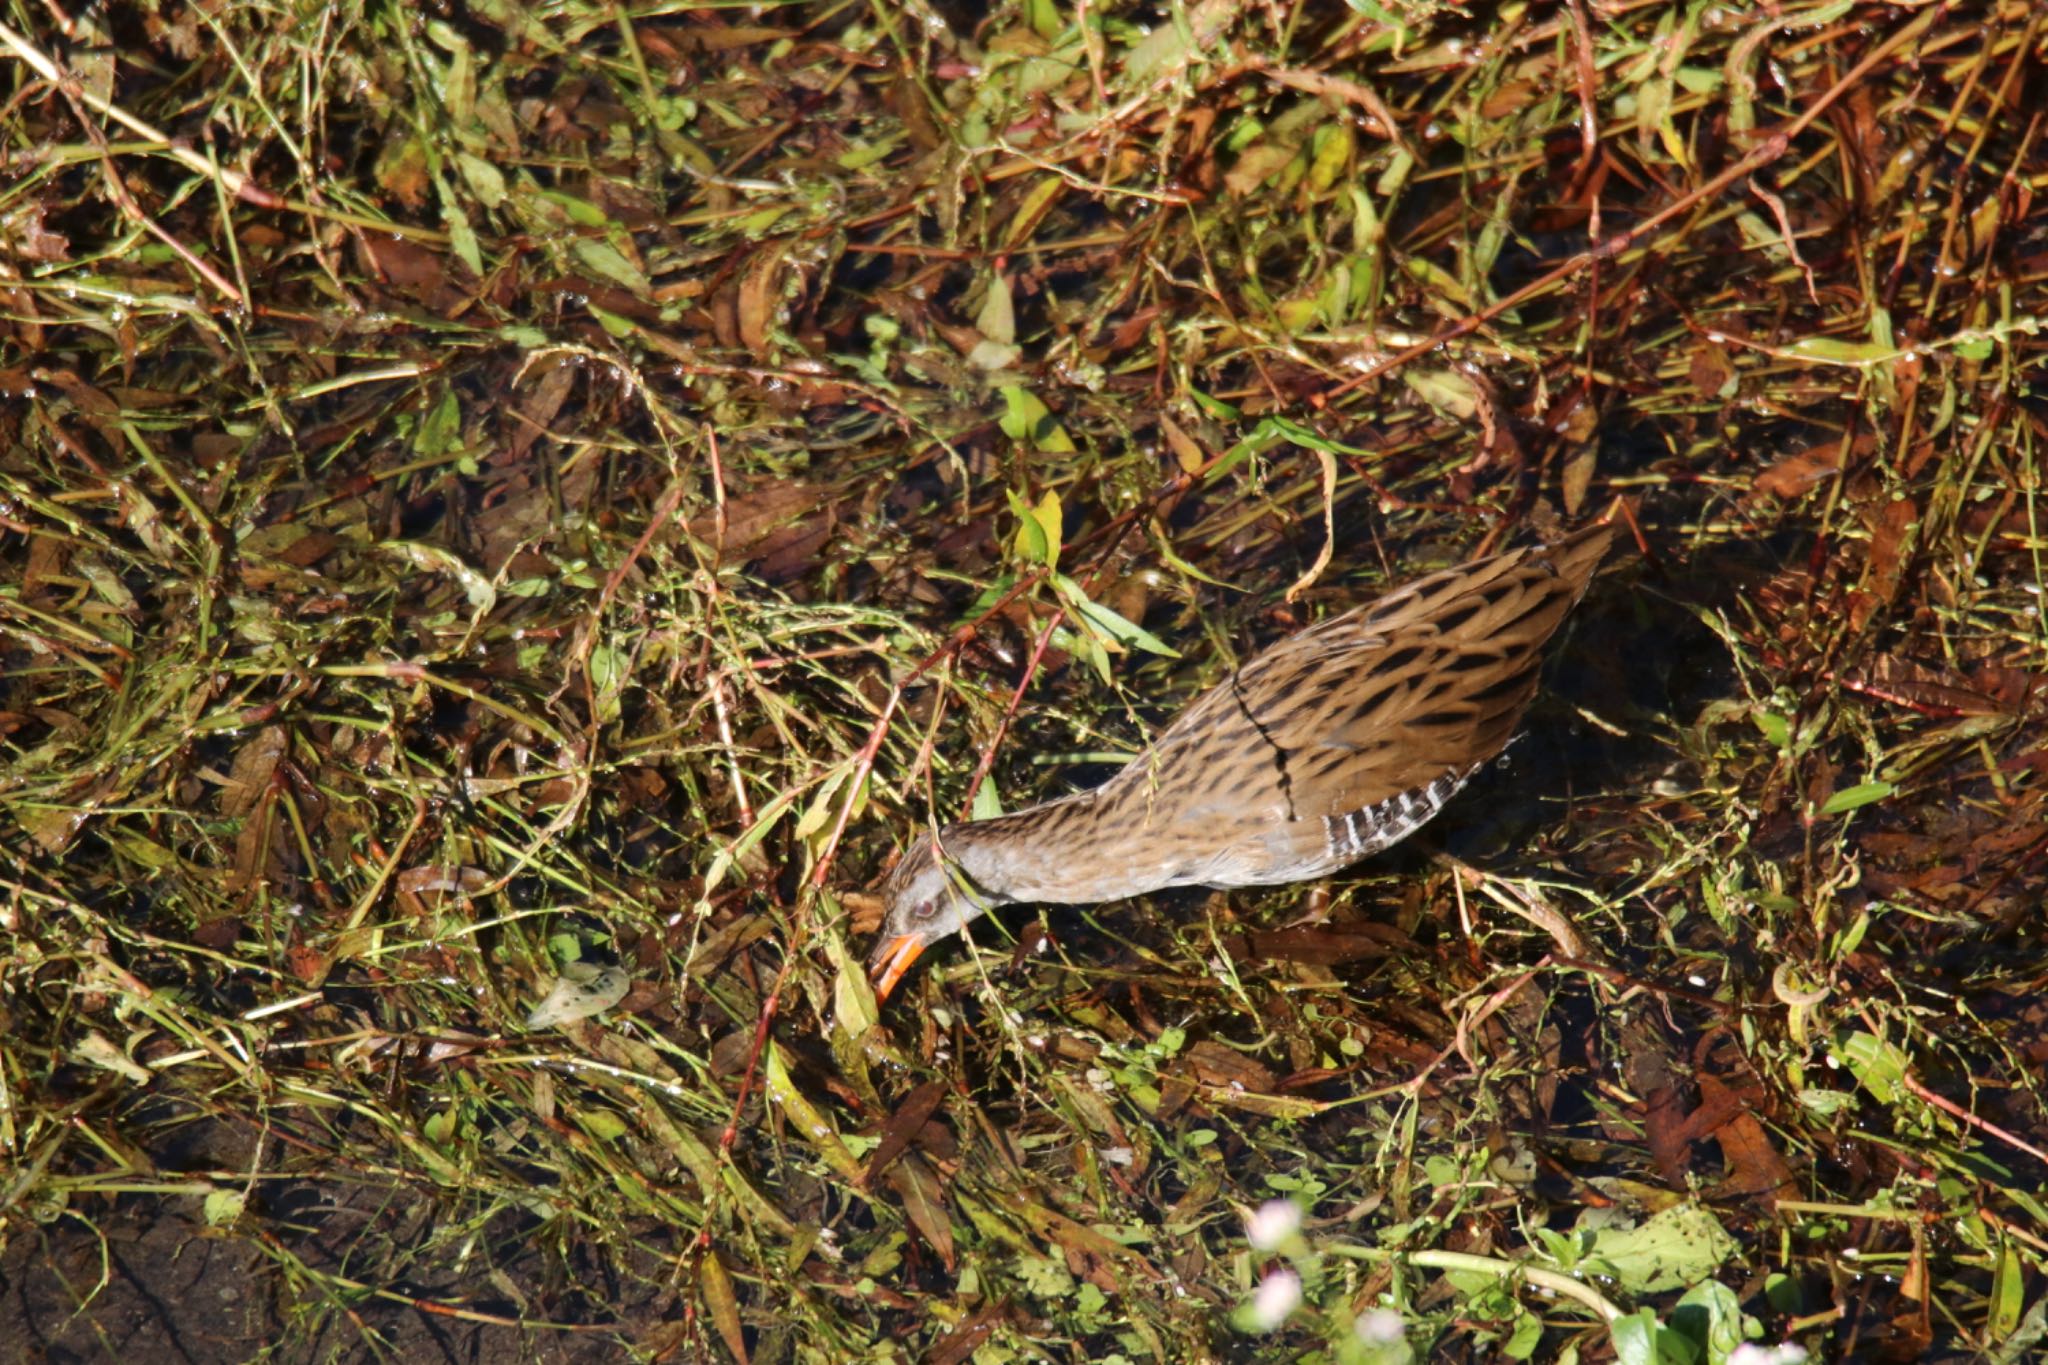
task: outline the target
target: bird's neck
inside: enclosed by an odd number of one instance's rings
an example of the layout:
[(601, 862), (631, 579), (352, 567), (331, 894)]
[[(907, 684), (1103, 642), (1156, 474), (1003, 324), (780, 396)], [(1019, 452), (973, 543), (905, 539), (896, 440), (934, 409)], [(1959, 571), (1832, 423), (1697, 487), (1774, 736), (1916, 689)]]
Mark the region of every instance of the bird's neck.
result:
[(1107, 812), (1094, 791), (1086, 791), (993, 818), (945, 827), (939, 838), (945, 855), (996, 902), (1083, 903), (1119, 898), (1146, 888), (1135, 883), (1124, 890), (1130, 871), (1113, 860), (1116, 841), (1103, 826)]

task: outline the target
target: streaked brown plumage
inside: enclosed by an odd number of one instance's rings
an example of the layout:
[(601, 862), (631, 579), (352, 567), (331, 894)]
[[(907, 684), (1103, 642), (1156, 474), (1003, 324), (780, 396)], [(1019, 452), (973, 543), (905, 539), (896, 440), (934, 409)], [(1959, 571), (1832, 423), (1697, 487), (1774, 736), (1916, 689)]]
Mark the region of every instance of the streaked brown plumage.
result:
[(1078, 904), (1112, 900), (1180, 885), (1248, 886), (1319, 878), (1399, 841), (1431, 818), (1482, 764), (1503, 750), (1536, 689), (1542, 649), (1582, 594), (1611, 542), (1612, 526), (1598, 524), (1551, 544), (1512, 551), (1432, 574), (1278, 643), (1191, 704), (1151, 745), (1104, 785), (989, 820), (949, 825), (914, 842), (885, 882), (886, 919), (872, 964), (884, 996), (919, 954), (993, 905), (1015, 902)]

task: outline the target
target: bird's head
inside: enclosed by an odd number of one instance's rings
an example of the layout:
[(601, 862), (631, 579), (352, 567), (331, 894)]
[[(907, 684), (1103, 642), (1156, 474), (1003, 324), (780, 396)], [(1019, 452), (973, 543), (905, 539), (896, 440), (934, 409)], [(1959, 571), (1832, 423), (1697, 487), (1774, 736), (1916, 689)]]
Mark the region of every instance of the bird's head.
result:
[[(926, 832), (909, 848), (886, 879), (881, 892), (886, 908), (881, 933), (869, 962), (877, 997), (885, 999), (921, 953), (931, 945), (955, 933), (1001, 899), (982, 891), (942, 850), (932, 834)], [(961, 838), (959, 831), (946, 831), (948, 837)]]

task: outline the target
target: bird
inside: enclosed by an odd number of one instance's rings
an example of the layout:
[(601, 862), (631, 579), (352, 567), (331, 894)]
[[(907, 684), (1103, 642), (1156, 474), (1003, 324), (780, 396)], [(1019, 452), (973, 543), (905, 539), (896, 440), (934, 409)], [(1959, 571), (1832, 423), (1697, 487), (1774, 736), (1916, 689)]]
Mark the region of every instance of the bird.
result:
[(885, 1000), (919, 956), (993, 907), (1013, 903), (1074, 905), (1112, 901), (1178, 886), (1246, 887), (1319, 879), (1399, 842), (1428, 822), (1510, 739), (1536, 691), (1542, 650), (1583, 595), (1612, 540), (1613, 524), (1596, 523), (1550, 543), (1516, 549), (1429, 574), (1277, 642), (1188, 705), (1153, 742), (1102, 785), (980, 821), (950, 824), (917, 837), (882, 883), (883, 924), (869, 963), (877, 999)]

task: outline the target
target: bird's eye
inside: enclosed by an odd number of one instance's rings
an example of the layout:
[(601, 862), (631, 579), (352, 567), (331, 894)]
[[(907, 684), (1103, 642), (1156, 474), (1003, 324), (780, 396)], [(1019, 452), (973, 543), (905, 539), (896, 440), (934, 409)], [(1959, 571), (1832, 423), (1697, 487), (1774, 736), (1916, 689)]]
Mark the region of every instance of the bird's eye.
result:
[(927, 899), (914, 904), (911, 911), (912, 916), (915, 920), (924, 921), (931, 919), (936, 912), (937, 906), (935, 899)]

